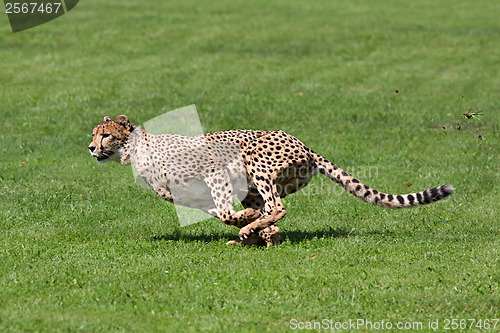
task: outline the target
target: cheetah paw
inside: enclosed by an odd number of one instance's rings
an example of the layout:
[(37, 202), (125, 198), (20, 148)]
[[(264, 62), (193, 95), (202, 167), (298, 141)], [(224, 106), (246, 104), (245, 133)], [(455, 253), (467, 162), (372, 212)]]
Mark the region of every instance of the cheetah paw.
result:
[(247, 238), (243, 240), (238, 239), (236, 240), (231, 240), (227, 242), (226, 241), (226, 245), (242, 245), (246, 246), (251, 245), (257, 245), (259, 246), (264, 245), (264, 239), (263, 239), (257, 234), (253, 234)]
[(244, 227), (240, 230), (239, 235), (240, 240), (244, 241), (244, 240), (249, 238), (250, 237), (255, 234), (255, 230), (252, 228), (248, 228), (248, 226), (246, 227)]

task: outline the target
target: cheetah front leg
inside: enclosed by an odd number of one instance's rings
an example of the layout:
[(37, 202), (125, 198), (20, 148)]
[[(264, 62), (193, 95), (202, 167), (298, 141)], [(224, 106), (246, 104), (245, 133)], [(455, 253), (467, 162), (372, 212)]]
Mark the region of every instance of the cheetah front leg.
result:
[[(242, 202), (245, 209), (239, 211), (235, 211), (233, 205), (232, 187), (227, 174), (223, 172), (220, 173), (213, 175), (206, 179), (206, 183), (211, 189), (211, 194), (216, 208), (214, 213), (223, 223), (235, 226), (239, 228), (243, 228), (261, 217), (262, 209), (264, 207), (262, 198), (254, 200), (247, 198)], [(278, 245), (281, 241), (279, 234), (279, 228), (276, 226), (271, 226), (249, 237), (244, 240), (230, 241), (226, 244), (257, 245), (265, 245), (268, 247), (273, 244)]]
[(239, 232), (239, 236), (242, 241), (251, 237), (255, 234), (265, 230), (286, 215), (286, 211), (279, 195), (276, 184), (272, 177), (265, 178), (261, 176), (253, 180), (258, 192), (263, 201), (263, 213), (259, 218), (243, 227)]
[(226, 172), (219, 172), (221, 173), (212, 174), (209, 178), (205, 179), (205, 183), (210, 187), (211, 195), (215, 205), (215, 214), (223, 223), (241, 228), (260, 217), (260, 211), (252, 208), (246, 208), (240, 211), (235, 211), (233, 205), (233, 193), (232, 186), (229, 180), (229, 177)]
[[(278, 245), (282, 242), (282, 238), (279, 233), (279, 226), (275, 225), (271, 225), (246, 239), (233, 241), (228, 242), (228, 244), (240, 243), (243, 245), (250, 245), (254, 244), (259, 245), (264, 245), (268, 247), (272, 245)], [(264, 201), (257, 190), (251, 190), (246, 197), (242, 202), (243, 207), (248, 208), (252, 208), (261, 211), (261, 215), (264, 208)]]

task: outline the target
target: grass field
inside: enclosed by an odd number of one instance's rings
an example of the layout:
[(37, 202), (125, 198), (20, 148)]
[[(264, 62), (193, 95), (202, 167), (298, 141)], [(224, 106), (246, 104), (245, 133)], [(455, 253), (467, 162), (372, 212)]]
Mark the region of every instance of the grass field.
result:
[[(83, 1), (67, 15), (42, 26), (12, 35), (6, 15), (0, 17), (0, 331), (128, 332), (175, 331), (290, 331), (290, 321), (310, 322), (325, 319), (342, 322), (359, 319), (397, 323), (423, 322), (424, 331), (430, 320), (439, 322), (441, 332), (446, 319), (500, 319), (500, 205), (499, 194), (500, 82), (499, 5), (494, 1), (418, 1), (411, 4), (400, 1), (282, 1), (149, 1), (111, 0), (107, 1)], [(180, 229), (173, 206), (134, 184), (131, 169), (114, 164), (97, 164), (88, 152), (92, 128), (106, 115), (125, 114), (138, 125), (162, 113), (196, 103), (205, 132), (241, 128), (285, 130), (371, 186), (389, 193), (409, 193), (447, 183), (455, 185), (457, 193), (445, 201), (412, 210), (388, 210), (371, 206), (347, 194), (325, 178), (317, 177), (305, 191), (284, 199), (288, 214), (279, 224), (285, 243), (270, 249), (227, 247), (224, 242), (237, 236), (237, 232), (214, 219)], [(480, 112), (479, 119), (464, 120), (463, 113)]]

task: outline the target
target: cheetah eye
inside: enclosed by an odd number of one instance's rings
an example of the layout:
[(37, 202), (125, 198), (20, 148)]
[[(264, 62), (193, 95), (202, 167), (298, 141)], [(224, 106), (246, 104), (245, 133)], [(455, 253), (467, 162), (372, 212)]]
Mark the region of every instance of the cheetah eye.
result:
[(102, 133), (102, 138), (105, 138), (110, 136), (110, 134), (108, 133), (104, 133), (103, 135)]

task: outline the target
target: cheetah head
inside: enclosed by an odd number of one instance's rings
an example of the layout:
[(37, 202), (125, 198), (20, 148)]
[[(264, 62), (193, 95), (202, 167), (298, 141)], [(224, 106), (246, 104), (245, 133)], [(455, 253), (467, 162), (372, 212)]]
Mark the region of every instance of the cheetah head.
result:
[(97, 158), (97, 162), (103, 162), (113, 160), (118, 162), (122, 159), (122, 164), (124, 164), (122, 152), (126, 145), (130, 134), (133, 130), (134, 126), (125, 115), (120, 115), (114, 121), (109, 116), (104, 117), (104, 121), (93, 129), (93, 139), (91, 143), (88, 147), (91, 155)]

